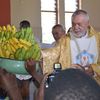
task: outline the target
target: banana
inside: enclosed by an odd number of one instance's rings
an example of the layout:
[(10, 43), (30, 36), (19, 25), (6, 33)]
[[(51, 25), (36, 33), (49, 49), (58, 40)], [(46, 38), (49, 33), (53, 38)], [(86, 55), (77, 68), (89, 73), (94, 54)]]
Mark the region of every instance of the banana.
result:
[(7, 47), (8, 42), (7, 42), (3, 44), (3, 49), (2, 47), (3, 51), (1, 52), (6, 52), (4, 53), (6, 58), (9, 58), (10, 53)]
[(8, 24), (7, 27), (7, 31), (10, 32), (12, 31), (12, 29), (11, 25)]
[(2, 30), (5, 31), (6, 31), (6, 26), (2, 26)]
[(33, 59), (38, 60), (40, 59), (41, 53), (39, 48), (34, 48), (34, 54), (32, 56)]
[(33, 46), (35, 43), (35, 37), (34, 39), (33, 34), (34, 33), (30, 34), (28, 40), (26, 41), (29, 41)]
[(3, 51), (7, 50), (7, 47), (5, 41), (2, 45), (2, 48), (5, 50)]
[(10, 35), (8, 31), (5, 35), (6, 40), (8, 40), (10, 37)]
[(2, 31), (1, 36), (1, 40), (3, 43), (4, 39), (2, 38), (6, 37), (4, 35), (4, 31)]
[(24, 48), (22, 47), (23, 48), (18, 48), (16, 52), (15, 51), (15, 56), (14, 54), (15, 59), (20, 60), (24, 60), (25, 56), (24, 58), (26, 52)]
[(17, 34), (13, 35), (18, 39), (19, 39), (21, 35), (21, 31), (19, 31), (15, 33)]
[(7, 50), (5, 52), (6, 54), (6, 58), (9, 58), (10, 54), (11, 53)]
[(25, 55), (26, 51), (24, 47), (22, 47), (21, 50), (21, 55), (22, 59), (19, 60), (25, 60)]
[(36, 53), (37, 55), (35, 57), (35, 55), (32, 57), (36, 59), (34, 60), (40, 60), (41, 56), (41, 53), (39, 49)]
[(5, 35), (2, 39), (4, 41), (6, 41)]
[(10, 43), (10, 45), (11, 49), (13, 53), (14, 54), (16, 50)]
[(21, 48), (18, 48), (14, 55), (14, 58), (19, 60), (20, 58), (19, 57), (21, 56), (19, 56), (21, 52)]
[(18, 46), (14, 40), (13, 42), (13, 38), (11, 39), (9, 39), (9, 43), (16, 49), (14, 50), (18, 49)]
[(32, 28), (31, 27), (27, 27), (25, 32), (25, 36), (24, 39), (28, 41), (29, 37), (32, 33)]
[(20, 39), (24, 39), (25, 35), (24, 37), (25, 33), (25, 29), (23, 28), (19, 31), (21, 32)]
[(30, 58), (35, 58), (33, 59), (39, 60), (41, 55), (40, 48), (38, 44), (36, 43), (33, 32), (32, 33), (32, 28), (30, 27), (23, 29), (17, 32), (16, 27), (14, 25), (12, 26), (8, 24), (9, 25), (0, 27), (0, 57), (10, 58), (13, 59), (22, 60), (26, 60)]
[(14, 45), (13, 46), (10, 40), (9, 43), (11, 50), (13, 53), (14, 54), (16, 50), (16, 46), (15, 48)]
[(31, 47), (31, 43), (25, 40), (21, 39), (19, 39), (20, 43), (29, 47), (30, 45)]
[(11, 39), (16, 46), (19, 42), (18, 39), (17, 39), (14, 37)]
[(10, 54), (9, 57), (11, 59), (15, 59), (13, 54)]
[(34, 54), (33, 47), (34, 49), (33, 44), (32, 47), (31, 45), (27, 51), (26, 50), (25, 58), (26, 60), (30, 58), (32, 58), (33, 52)]
[(4, 57), (1, 47), (0, 48), (0, 57)]
[(32, 58), (35, 60), (39, 60), (40, 57), (39, 57), (41, 53), (40, 54), (40, 49), (37, 43), (34, 45), (30, 46), (30, 48), (26, 51), (25, 58), (25, 59)]
[(24, 36), (24, 40), (29, 41), (29, 38), (30, 34), (28, 33), (27, 32)]
[(26, 29), (26, 33), (30, 34), (31, 32), (32, 34), (32, 28), (31, 27), (27, 27)]
[(0, 33), (2, 31), (2, 27), (0, 25)]
[(1, 45), (2, 57), (6, 57), (6, 53), (4, 48), (2, 47), (5, 45)]
[(12, 28), (12, 34), (15, 34), (17, 31), (16, 27), (13, 25)]
[(13, 51), (11, 46), (8, 42), (7, 44), (7, 50), (11, 53), (9, 54), (13, 54)]

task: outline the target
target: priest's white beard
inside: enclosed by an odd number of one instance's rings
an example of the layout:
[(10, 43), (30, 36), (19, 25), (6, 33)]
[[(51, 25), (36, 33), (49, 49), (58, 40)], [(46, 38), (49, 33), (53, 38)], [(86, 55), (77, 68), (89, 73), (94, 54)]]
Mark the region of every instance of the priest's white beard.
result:
[(74, 32), (71, 33), (77, 38), (80, 38), (85, 36), (86, 34), (86, 32), (82, 33), (78, 33), (78, 34)]

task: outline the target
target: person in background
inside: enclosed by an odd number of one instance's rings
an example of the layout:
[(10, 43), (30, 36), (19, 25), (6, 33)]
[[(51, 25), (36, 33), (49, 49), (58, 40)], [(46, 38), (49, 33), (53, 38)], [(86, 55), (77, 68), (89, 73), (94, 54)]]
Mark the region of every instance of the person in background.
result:
[(43, 73), (52, 73), (53, 69), (53, 64), (57, 62), (60, 63), (61, 63), (63, 71), (64, 69), (73, 68), (77, 68), (82, 70), (88, 74), (92, 77), (100, 84), (100, 50), (100, 34), (94, 30), (92, 26), (90, 25), (89, 16), (87, 12), (83, 10), (76, 10), (72, 15), (72, 19), (71, 17), (72, 22), (72, 26), (69, 31), (65, 36), (60, 39), (59, 40), (53, 48), (50, 48), (42, 50), (43, 60)]
[(65, 36), (66, 33), (65, 30), (61, 24), (55, 24), (57, 25), (53, 26), (52, 31), (53, 36), (56, 42), (57, 41), (62, 37)]
[[(22, 96), (25, 100), (29, 100), (29, 87), (31, 79), (31, 76), (30, 75), (26, 75), (16, 74), (16, 75), (18, 86), (21, 92)], [(31, 27), (30, 24), (30, 22), (26, 20), (22, 20), (19, 24), (20, 28), (20, 30), (23, 28)]]
[(26, 20), (24, 20), (19, 23), (20, 27), (20, 29), (30, 27), (30, 22)]
[(43, 43), (39, 44), (41, 45), (41, 48), (50, 48), (55, 46), (57, 41), (61, 38), (66, 35), (66, 34), (65, 30), (61, 24), (57, 24), (53, 26), (52, 29), (52, 34), (55, 40), (54, 42), (50, 44)]
[(64, 29), (62, 25), (58, 24), (54, 26), (53, 25), (52, 32), (53, 36), (55, 40), (56, 41), (52, 43), (53, 45), (54, 46), (58, 40), (66, 35), (65, 29)]
[[(33, 79), (31, 75), (23, 75), (17, 74), (16, 76), (18, 80), (17, 80), (19, 88), (20, 88), (22, 96), (24, 96), (22, 97), (26, 99), (24, 100), (31, 100), (32, 99), (33, 100), (33, 96), (34, 92), (37, 88), (38, 87), (38, 83), (36, 82), (34, 78)], [(29, 21), (28, 20), (24, 20), (22, 21), (21, 21), (19, 25), (20, 25), (20, 31), (22, 28), (26, 28), (31, 27), (31, 25)]]

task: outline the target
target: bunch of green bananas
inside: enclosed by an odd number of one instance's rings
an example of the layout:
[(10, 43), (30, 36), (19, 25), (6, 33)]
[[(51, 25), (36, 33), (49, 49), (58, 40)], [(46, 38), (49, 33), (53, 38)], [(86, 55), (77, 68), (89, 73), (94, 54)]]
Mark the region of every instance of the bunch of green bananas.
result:
[[(41, 55), (41, 51), (39, 46), (37, 42), (35, 40), (34, 35), (32, 31), (32, 28), (30, 27), (21, 29), (21, 30), (17, 32), (15, 26), (13, 26), (7, 25), (7, 27), (3, 26), (4, 27), (0, 27), (0, 37), (1, 35), (0, 39), (1, 39), (0, 44), (1, 45), (0, 48), (0, 57), (8, 58), (12, 59), (21, 60), (26, 60), (30, 58), (33, 58), (35, 60), (39, 60)], [(1, 38), (2, 37), (2, 40)]]
[(26, 49), (22, 47), (23, 48), (18, 48), (17, 52), (16, 50), (14, 57), (15, 55), (15, 59), (22, 60), (26, 60), (30, 58), (32, 58), (36, 60), (39, 60), (41, 55), (41, 50), (38, 44), (36, 42), (35, 44), (30, 46), (26, 51)]
[(5, 26), (0, 26), (0, 57), (9, 58), (10, 58), (10, 55), (12, 55), (13, 49), (11, 48), (14, 48), (10, 45), (10, 41), (16, 32), (17, 31), (15, 26), (14, 25), (10, 26), (12, 25), (9, 25)]
[(39, 46), (34, 37), (34, 35), (32, 31), (32, 28), (30, 27), (26, 28), (23, 28), (15, 34), (15, 37), (19, 40), (20, 44), (24, 45), (22, 47), (17, 49), (14, 56), (16, 58), (14, 59), (22, 60), (26, 60), (30, 58), (32, 58), (36, 60), (39, 60), (41, 55), (41, 51)]
[(13, 38), (13, 36), (16, 32), (17, 31), (15, 26), (14, 25), (10, 26), (12, 25), (6, 25), (8, 26), (3, 26), (1, 27), (0, 25), (0, 43), (4, 42), (11, 38), (12, 36)]
[(16, 32), (15, 36), (17, 39), (26, 41), (31, 43), (32, 44), (36, 43), (35, 42), (34, 33), (33, 35), (32, 28), (30, 27), (26, 27), (28, 28), (22, 28), (20, 31)]

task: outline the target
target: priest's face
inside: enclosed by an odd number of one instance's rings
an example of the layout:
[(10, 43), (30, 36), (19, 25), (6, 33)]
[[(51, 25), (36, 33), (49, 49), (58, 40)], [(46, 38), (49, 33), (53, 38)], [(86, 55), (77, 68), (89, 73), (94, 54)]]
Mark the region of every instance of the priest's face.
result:
[(79, 15), (74, 16), (73, 20), (72, 18), (72, 25), (73, 35), (77, 37), (78, 38), (80, 38), (86, 35), (89, 24), (89, 22), (88, 18), (84, 15), (81, 14)]

